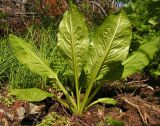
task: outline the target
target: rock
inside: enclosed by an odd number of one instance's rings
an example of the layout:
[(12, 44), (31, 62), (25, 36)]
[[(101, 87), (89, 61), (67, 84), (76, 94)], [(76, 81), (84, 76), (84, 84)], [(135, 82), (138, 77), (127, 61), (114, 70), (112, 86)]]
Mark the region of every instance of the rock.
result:
[(29, 110), (28, 114), (35, 115), (33, 114), (41, 113), (43, 108), (46, 106), (44, 105), (38, 105), (31, 103), (28, 104)]
[(24, 119), (25, 115), (25, 111), (26, 112), (24, 107), (20, 107), (16, 109), (16, 113), (18, 117), (17, 119), (20, 120)]

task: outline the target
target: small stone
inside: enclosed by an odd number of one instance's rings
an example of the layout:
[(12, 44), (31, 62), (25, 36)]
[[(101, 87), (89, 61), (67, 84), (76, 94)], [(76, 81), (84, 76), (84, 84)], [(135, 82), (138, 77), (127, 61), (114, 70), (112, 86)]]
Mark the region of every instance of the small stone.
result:
[(22, 120), (25, 116), (25, 108), (24, 107), (20, 107), (16, 109), (16, 113), (18, 117), (19, 120)]

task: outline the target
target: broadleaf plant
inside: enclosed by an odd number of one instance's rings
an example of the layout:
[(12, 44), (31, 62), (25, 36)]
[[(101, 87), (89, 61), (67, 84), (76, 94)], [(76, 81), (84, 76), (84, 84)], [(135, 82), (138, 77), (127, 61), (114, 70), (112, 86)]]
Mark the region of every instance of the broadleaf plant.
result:
[(132, 52), (132, 54), (122, 63), (124, 67), (124, 69), (123, 73), (122, 78), (124, 78), (135, 73), (136, 72), (141, 70), (149, 64), (149, 63), (153, 58), (156, 52), (158, 51), (159, 47), (159, 37), (150, 37), (152, 38), (148, 39), (146, 43), (140, 46), (137, 50)]
[[(85, 110), (98, 103), (101, 102), (101, 103), (116, 104), (115, 100), (111, 98), (99, 98), (94, 101), (92, 101), (94, 97), (103, 85), (102, 86), (101, 81), (106, 74), (115, 66), (112, 65), (116, 62), (120, 62), (124, 61), (127, 57), (131, 39), (132, 32), (131, 31), (131, 26), (129, 21), (123, 11), (115, 15), (111, 15), (107, 17), (103, 24), (94, 31), (94, 35), (91, 37), (89, 37), (89, 33), (86, 25), (84, 21), (85, 21), (84, 17), (79, 13), (77, 7), (71, 3), (68, 11), (66, 11), (61, 22), (59, 26), (58, 39), (57, 37), (58, 42), (58, 46), (61, 51), (64, 58), (67, 62), (73, 77), (73, 81), (75, 89), (67, 90), (68, 88), (63, 85), (59, 80), (56, 72), (50, 68), (48, 63), (43, 59), (39, 56), (37, 49), (30, 44), (19, 38), (13, 35), (8, 36), (15, 55), (20, 62), (25, 65), (31, 70), (42, 76), (46, 76), (49, 78), (53, 78), (59, 87), (66, 97), (66, 99), (61, 99), (55, 96), (54, 95), (54, 99), (61, 103), (67, 108), (74, 114), (78, 114), (78, 115), (82, 114)], [(87, 79), (84, 83), (85, 83), (85, 91), (81, 89), (84, 84), (80, 83), (80, 77), (83, 70), (85, 74)], [(97, 81), (99, 83), (97, 86)]]
[[(34, 88), (30, 88), (28, 89), (15, 89), (11, 90), (10, 94), (13, 95), (20, 96), (18, 97), (24, 100), (31, 101), (37, 102), (35, 101), (41, 101), (47, 98), (48, 97), (53, 97), (53, 94), (51, 94), (47, 92), (40, 89)], [(31, 94), (33, 95), (30, 95)]]
[(62, 50), (69, 67), (70, 68), (74, 78), (74, 82), (76, 89), (77, 105), (77, 109), (79, 109), (80, 101), (80, 92), (79, 86), (80, 88), (79, 81), (79, 77), (80, 77), (83, 66), (86, 60), (86, 56), (88, 48), (89, 42), (88, 34), (88, 30), (86, 25), (84, 21), (85, 21), (83, 17), (78, 11), (76, 8), (76, 6), (73, 6), (69, 9), (71, 10), (67, 12), (63, 15), (63, 19), (61, 22), (59, 26), (58, 41), (58, 47)]
[(87, 100), (90, 101), (101, 87), (102, 86), (97, 87), (97, 90), (94, 91), (96, 92), (92, 94), (90, 98), (88, 98), (95, 82), (100, 79), (110, 70), (109, 65), (110, 64), (119, 61), (123, 61), (127, 56), (129, 48), (131, 37), (131, 27), (130, 23), (124, 13), (124, 12), (119, 13), (121, 14), (116, 15), (112, 15), (108, 17), (100, 27), (96, 30), (91, 43), (90, 44), (89, 55), (87, 63), (85, 69), (86, 67), (86, 74), (87, 72), (89, 78), (87, 90), (84, 97), (82, 104), (82, 109), (85, 104)]

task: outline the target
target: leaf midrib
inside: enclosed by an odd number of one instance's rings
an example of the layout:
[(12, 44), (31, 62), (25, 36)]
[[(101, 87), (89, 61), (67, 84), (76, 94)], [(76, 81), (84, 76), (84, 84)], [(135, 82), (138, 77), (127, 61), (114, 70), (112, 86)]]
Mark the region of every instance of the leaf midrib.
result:
[(78, 80), (79, 74), (78, 76), (79, 72), (78, 74), (79, 71), (76, 71), (80, 68), (77, 66), (77, 63), (76, 58), (77, 58), (75, 52), (76, 49), (74, 48), (75, 46), (75, 42), (74, 44), (73, 38), (74, 34), (73, 36), (73, 31), (72, 24), (73, 26), (72, 21), (72, 17), (71, 14), (69, 18), (70, 18), (69, 22), (70, 20), (70, 33), (71, 37), (70, 35), (71, 39), (71, 49), (73, 58), (73, 62), (72, 67), (74, 74), (73, 72), (74, 76), (74, 77), (76, 89), (77, 104), (77, 109), (79, 109), (79, 104), (80, 100), (79, 97), (80, 99), (79, 94), (79, 85)]
[(30, 48), (25, 48), (24, 46), (20, 41), (20, 45), (23, 47), (24, 47), (24, 49), (30, 53), (32, 53), (30, 54), (34, 56), (32, 57), (34, 57), (47, 69), (52, 75), (56, 80), (57, 78), (57, 77), (55, 73), (49, 68), (48, 67), (46, 64), (45, 65), (43, 61), (41, 61), (41, 60), (38, 56), (33, 53), (32, 50), (28, 49)]
[(102, 58), (100, 58), (100, 61), (97, 66), (94, 70), (94, 72), (93, 72), (91, 77), (94, 78), (95, 81), (95, 79), (100, 71), (101, 71), (101, 69), (105, 59), (106, 59), (107, 56), (109, 51), (110, 51), (110, 49), (113, 43), (113, 41), (117, 32), (120, 22), (122, 14), (122, 12), (119, 17), (117, 25), (113, 36), (109, 43), (109, 45), (106, 49), (106, 51), (105, 55), (102, 56)]
[(73, 48), (74, 46), (73, 38), (73, 34), (72, 29), (73, 31), (72, 26), (72, 20), (71, 22), (72, 18), (70, 14), (70, 21), (69, 19), (70, 23), (70, 33), (71, 37), (70, 35), (71, 39), (71, 52), (73, 57), (71, 58), (73, 58), (72, 63), (73, 61), (72, 68), (74, 72), (73, 74), (74, 74), (75, 79), (77, 79), (77, 71), (76, 67), (77, 68), (76, 61), (75, 57), (76, 59), (75, 53), (75, 49)]

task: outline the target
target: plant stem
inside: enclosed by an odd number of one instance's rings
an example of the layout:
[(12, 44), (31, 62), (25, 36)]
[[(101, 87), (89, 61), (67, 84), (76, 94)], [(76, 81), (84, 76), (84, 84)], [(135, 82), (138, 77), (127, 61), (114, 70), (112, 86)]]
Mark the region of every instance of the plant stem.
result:
[[(71, 46), (71, 51), (73, 60), (72, 63), (73, 67), (72, 65), (73, 69), (73, 73), (75, 80), (74, 78), (76, 89), (76, 104), (77, 102), (76, 107), (78, 112), (79, 111), (80, 101), (79, 85), (78, 81), (79, 81), (78, 71), (77, 66), (78, 68), (76, 58), (77, 57), (76, 52), (74, 49), (75, 45), (73, 37), (74, 35), (73, 27), (71, 26), (73, 26), (72, 22), (73, 24), (72, 19), (72, 15), (70, 15), (69, 19), (70, 25), (69, 30), (70, 28), (70, 36), (71, 40), (70, 38)], [(72, 12), (72, 9), (71, 10)]]
[(94, 98), (97, 93), (101, 88), (103, 84), (104, 83), (100, 84), (96, 87), (96, 88), (88, 99), (86, 103), (86, 105), (88, 105), (90, 101)]
[(85, 94), (85, 95), (82, 101), (82, 106), (81, 104), (80, 109), (78, 113), (81, 114), (82, 113), (85, 106), (90, 93), (94, 82), (96, 80), (92, 79), (90, 82)]
[(77, 78), (75, 78), (76, 88), (76, 92), (77, 104), (77, 111), (79, 111), (80, 105), (80, 93), (79, 86)]
[(77, 109), (76, 103), (75, 102), (71, 96), (70, 96), (68, 92), (61, 83), (58, 78), (56, 78), (57, 82), (57, 83), (59, 87), (63, 92), (68, 100), (68, 102), (69, 100), (72, 105), (73, 105), (74, 109)]
[(71, 107), (63, 100), (56, 97), (58, 96), (53, 96), (54, 100), (58, 101), (58, 102), (64, 106), (64, 107), (69, 109)]
[[(101, 63), (97, 64), (97, 65), (94, 70), (93, 70), (91, 75), (91, 79), (88, 85), (89, 85), (86, 91), (85, 95), (83, 99), (82, 104), (80, 108), (80, 111), (78, 112), (82, 113), (82, 111), (83, 111), (86, 104), (91, 91), (94, 83), (96, 80), (96, 78), (98, 74), (100, 71), (101, 66), (105, 59), (105, 55), (106, 56), (105, 54), (100, 60), (99, 62)], [(107, 50), (108, 53), (109, 49), (109, 47)]]

